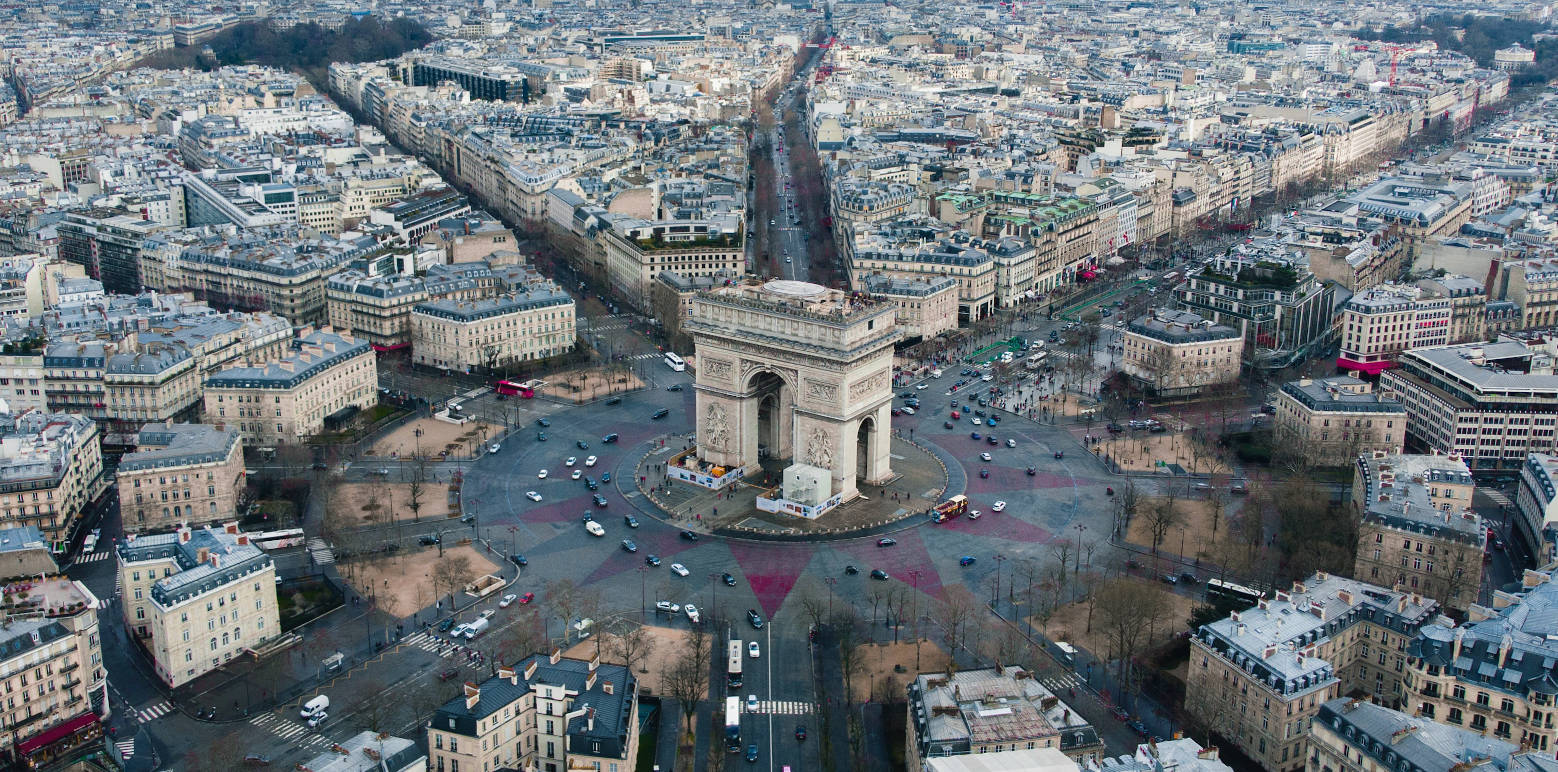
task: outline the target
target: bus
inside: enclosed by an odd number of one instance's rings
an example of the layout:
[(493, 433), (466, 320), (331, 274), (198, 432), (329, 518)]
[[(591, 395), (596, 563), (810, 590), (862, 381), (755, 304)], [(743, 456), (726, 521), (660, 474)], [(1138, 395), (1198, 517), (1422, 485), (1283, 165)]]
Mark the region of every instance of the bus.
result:
[(742, 751), (740, 733), (741, 703), (739, 696), (727, 696), (725, 703), (725, 738), (728, 752), (734, 753)]
[(506, 380), (501, 380), (496, 382), (494, 389), (495, 393), (502, 396), (517, 396), (523, 399), (529, 399), (534, 397), (534, 390), (527, 384), (518, 383)]
[(684, 359), (672, 352), (665, 352), (663, 359), (666, 365), (674, 371), (681, 372), (686, 371), (686, 364)]
[(956, 518), (966, 513), (968, 508), (968, 500), (966, 496), (960, 494), (952, 497), (936, 506), (933, 512), (933, 522), (940, 523)]
[(251, 542), (261, 550), (280, 550), (303, 545), (305, 541), (304, 531), (299, 528), (295, 528), (267, 532), (263, 532), (252, 535)]
[(1265, 597), (1265, 593), (1245, 586), (1214, 578), (1207, 581), (1206, 586), (1206, 594), (1208, 601), (1224, 599), (1241, 603), (1251, 606), (1255, 605)]
[(1042, 351), (1038, 351), (1027, 358), (1025, 365), (1026, 369), (1033, 370), (1037, 370), (1040, 368), (1047, 357), (1047, 352)]
[(728, 659), (727, 686), (732, 689), (738, 689), (742, 687), (743, 683), (742, 675), (743, 661), (742, 640), (730, 640), (728, 644)]

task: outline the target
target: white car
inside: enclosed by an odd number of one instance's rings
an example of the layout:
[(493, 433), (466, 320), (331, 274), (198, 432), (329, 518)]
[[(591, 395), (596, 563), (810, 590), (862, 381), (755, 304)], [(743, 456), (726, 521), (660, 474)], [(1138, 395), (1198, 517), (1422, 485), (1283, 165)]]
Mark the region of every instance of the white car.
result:
[(517, 599), (517, 594), (505, 594), (499, 602), (499, 608), (506, 608), (513, 604)]
[(976, 417), (970, 417), (970, 423), (975, 426), (983, 426), (983, 419)]
[(760, 649), (758, 641), (751, 641), (748, 645), (748, 651), (750, 658), (756, 659), (760, 657)]
[(593, 467), (597, 462), (597, 456), (592, 455), (585, 458), (585, 467)]
[(1009, 437), (1006, 441), (1006, 446), (1009, 448), (1015, 448), (1017, 444), (1015, 440)]
[(581, 479), (582, 475), (582, 470), (575, 469), (570, 476), (572, 480), (577, 480)]
[(680, 605), (669, 601), (657, 601), (655, 607), (657, 611), (674, 614), (681, 612), (682, 608)]
[(588, 533), (597, 537), (604, 537), (606, 532), (602, 525), (599, 522), (592, 520), (585, 522), (585, 527)]
[(697, 608), (693, 604), (688, 604), (684, 607), (684, 611), (691, 623), (701, 623), (700, 614)]
[(992, 380), (992, 376), (988, 374), (984, 374), (986, 375), (981, 376), (981, 381), (987, 382)]
[(548, 475), (548, 470), (544, 469), (540, 469), (538, 473), (538, 479), (547, 479)]
[(489, 446), (489, 453), (493, 454), (498, 453), (501, 449), (501, 443), (494, 443)]
[(528, 491), (524, 494), (528, 499), (534, 502), (540, 502), (544, 499), (540, 494), (535, 491)]
[(565, 462), (565, 466), (569, 467), (573, 467), (577, 462), (577, 457), (569, 456)]
[(997, 512), (1002, 512), (1006, 507), (1006, 502), (1002, 501), (996, 501), (992, 507), (992, 511)]
[(321, 712), (308, 719), (308, 726), (311, 728), (316, 728), (326, 720), (328, 719), (329, 715), (325, 712)]
[(756, 694), (748, 694), (746, 702), (746, 710), (750, 713), (754, 713), (758, 711), (759, 702)]
[(985, 453), (981, 453), (980, 457), (982, 461), (988, 462), (992, 461), (992, 457), (990, 453), (986, 452)]
[(687, 577), (690, 573), (688, 569), (683, 564), (677, 563), (673, 563), (670, 567), (671, 571), (681, 577)]
[(968, 516), (970, 520), (977, 520), (982, 516), (982, 512), (976, 509), (974, 510), (970, 510)]
[(480, 617), (482, 619), (490, 619), (496, 612), (492, 609), (486, 609), (481, 612)]
[(907, 415), (912, 415), (915, 413), (915, 409), (911, 407), (906, 406), (901, 408), (901, 412)]
[(914, 387), (918, 390), (923, 390), (929, 387), (927, 383), (921, 383)]

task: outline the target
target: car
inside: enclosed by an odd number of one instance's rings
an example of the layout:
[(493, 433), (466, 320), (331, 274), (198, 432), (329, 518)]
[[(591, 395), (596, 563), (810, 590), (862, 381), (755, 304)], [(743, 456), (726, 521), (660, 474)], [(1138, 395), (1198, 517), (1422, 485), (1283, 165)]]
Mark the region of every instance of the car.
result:
[(595, 466), (598, 460), (597, 456), (591, 455), (585, 458), (585, 467), (591, 467)]
[(976, 557), (965, 555), (960, 558), (959, 565), (965, 567), (973, 565), (976, 563)]
[(1166, 574), (1161, 577), (1163, 582), (1170, 584), (1177, 584), (1180, 580), (1178, 574)]
[(625, 525), (631, 528), (638, 528), (640, 525), (635, 516), (631, 514), (627, 514), (623, 517)]
[(1492, 545), (1495, 550), (1504, 550), (1505, 546), (1500, 538), (1495, 537), (1492, 541)]
[(549, 419), (543, 417), (536, 420), (536, 425), (543, 427), (549, 427), (551, 424)]
[(527, 592), (521, 596), (520, 595), (519, 604), (522, 605), (528, 605), (534, 600), (535, 596), (533, 592)]
[(314, 715), (308, 719), (307, 723), (310, 728), (316, 728), (329, 718), (329, 714), (326, 712), (321, 712)]
[[(748, 694), (746, 701), (746, 710), (749, 712), (757, 712), (759, 705), (759, 701), (756, 694)], [(749, 751), (756, 747), (754, 746), (749, 746)]]
[(1006, 501), (997, 501), (991, 507), (992, 511), (997, 512), (1003, 512), (1006, 506)]
[(915, 408), (908, 406), (900, 408), (903, 414), (912, 415), (916, 413)]
[(513, 604), (517, 599), (517, 595), (513, 594), (506, 594), (501, 599), (499, 603), (499, 608), (506, 608)]
[(631, 553), (635, 553), (638, 551), (638, 547), (635, 542), (630, 539), (623, 539), (621, 542), (621, 548), (625, 551)]
[(1129, 720), (1130, 716), (1129, 712), (1119, 706), (1112, 706), (1109, 713), (1117, 720), (1124, 722)]
[(722, 574), (721, 579), (726, 586), (735, 587), (737, 584), (735, 577), (727, 572)]
[(646, 556), (645, 561), (646, 565), (653, 567), (658, 567), (663, 563), (659, 556), (651, 554), (651, 555)]
[(1060, 460), (1058, 459), (1063, 459), (1064, 455), (1064, 451), (1056, 451), (1053, 455), (1055, 459)]
[(1182, 571), (1179, 576), (1182, 581), (1191, 584), (1198, 584), (1200, 580), (1198, 576), (1194, 573), (1189, 571)]
[(988, 452), (984, 452), (980, 454), (980, 459), (985, 462), (989, 462), (992, 461), (992, 455)]
[(657, 601), (655, 605), (655, 609), (660, 612), (671, 614), (681, 613), (682, 608), (680, 605), (669, 601)]
[(988, 469), (982, 468), (979, 473), (979, 477), (982, 479), (989, 479), (990, 474)]
[(619, 405), (622, 401), (622, 397), (612, 397), (607, 400), (605, 404), (609, 406)]
[(577, 462), (577, 457), (571, 456), (566, 458), (565, 463), (565, 467), (573, 467)]
[(760, 647), (758, 641), (752, 641), (747, 645), (749, 657), (755, 659), (760, 657)]
[(684, 530), (680, 532), (680, 537), (685, 540), (694, 542), (698, 541), (699, 537), (697, 533), (690, 530)]
[(589, 522), (593, 520), (593, 512), (590, 510), (584, 510), (581, 519), (582, 522)]
[[(488, 450), (489, 454), (494, 454), (498, 453), (501, 449), (501, 443), (493, 443), (489, 445)], [(387, 469), (382, 471), (387, 474)]]
[(876, 544), (879, 548), (893, 546), (897, 544), (896, 540), (887, 536), (886, 538), (881, 538), (877, 540)]
[(673, 563), (670, 567), (671, 571), (681, 577), (686, 577), (691, 573), (682, 563)]
[(548, 440), (548, 435), (544, 432), (537, 432), (537, 441), (544, 442)]
[(419, 545), (426, 546), (437, 545), (440, 541), (440, 537), (433, 535), (423, 535), (418, 538)]
[[(986, 416), (986, 412), (982, 409), (977, 409), (973, 411), (974, 415), (978, 417), (983, 418)], [(980, 401), (982, 404), (983, 400)]]
[(583, 474), (582, 470), (576, 469), (571, 472), (570, 478), (576, 481), (581, 479)]
[(970, 416), (970, 423), (975, 426), (983, 426), (983, 420), (977, 417)]
[(949, 430), (954, 428), (953, 422), (949, 420), (950, 421), (944, 421), (944, 428)]
[(846, 565), (844, 572), (848, 575), (853, 575), (858, 574), (859, 571), (857, 567), (851, 564), (852, 565)]
[(587, 476), (583, 478), (583, 479), (586, 484), (587, 490), (593, 492), (599, 490), (599, 484)]
[(691, 623), (700, 623), (701, 619), (700, 612), (694, 605), (689, 603), (684, 606), (683, 610)]
[(978, 520), (982, 516), (982, 512), (977, 509), (973, 509), (969, 511), (968, 516), (970, 520)]
[(651, 416), (651, 420), (659, 420), (664, 418), (669, 415), (669, 410), (665, 408), (661, 408), (653, 413)]
[(603, 484), (611, 482), (611, 474), (608, 472), (603, 472), (599, 481)]
[(970, 438), (977, 441), (981, 439), (982, 437), (979, 432), (975, 431), (970, 433)]
[(797, 741), (805, 741), (807, 737), (807, 731), (805, 726), (798, 725), (795, 729), (795, 736)]
[(1017, 444), (1015, 439), (1009, 438), (1004, 442), (1008, 448), (1015, 448)]
[(311, 469), (318, 471), (321, 470), (325, 470), (329, 467), (323, 462), (316, 461), (311, 464)]
[(954, 409), (950, 414), (950, 418), (954, 420), (961, 420), (962, 416), (960, 412)]
[(918, 390), (922, 390), (927, 389), (929, 385), (925, 383), (921, 383), (914, 387)]
[(591, 520), (584, 523), (587, 532), (596, 537), (604, 537), (606, 532), (604, 528), (596, 521)]
[(271, 763), (268, 757), (258, 754), (247, 754), (244, 759), (245, 766), (270, 766)]
[[(990, 427), (995, 427), (997, 423), (997, 418), (991, 417), (986, 419), (986, 425)], [(997, 440), (992, 435), (989, 439), (991, 445), (997, 444)]]
[(592, 496), (592, 501), (595, 506), (603, 507), (603, 508), (608, 506), (608, 501), (601, 495), (597, 493)]
[(764, 625), (763, 619), (757, 613), (754, 609), (747, 609), (747, 619), (754, 629), (762, 629)]
[(513, 554), (509, 556), (509, 560), (517, 566), (523, 567), (528, 565), (528, 560), (523, 554)]
[(391, 470), (387, 468), (379, 468), (372, 473), (382, 477), (386, 477), (390, 475)]
[[(749, 763), (757, 763), (759, 756), (759, 750), (757, 744), (748, 744), (745, 753), (745, 760)], [(755, 696), (749, 696), (749, 704), (755, 700)]]
[(981, 376), (980, 380), (984, 382), (990, 381), (994, 378), (990, 375), (986, 374)]
[(679, 383), (671, 385), (667, 387), (667, 391), (674, 392), (679, 392), (683, 390), (683, 385)]
[(619, 435), (615, 433), (604, 435), (601, 440), (603, 444), (613, 444), (618, 441)]
[(533, 502), (539, 502), (543, 501), (543, 497), (535, 491), (526, 491), (524, 495)]
[(547, 479), (549, 474), (548, 470), (544, 469), (540, 469), (537, 475), (537, 479)]
[(453, 618), (449, 618), (442, 621), (438, 626), (438, 631), (448, 633), (455, 625), (455, 621)]
[(1137, 734), (1144, 738), (1148, 736), (1149, 732), (1143, 722), (1139, 720), (1128, 722), (1127, 726)]
[(870, 574), (872, 579), (884, 581), (890, 578), (886, 571), (879, 569), (873, 569)]

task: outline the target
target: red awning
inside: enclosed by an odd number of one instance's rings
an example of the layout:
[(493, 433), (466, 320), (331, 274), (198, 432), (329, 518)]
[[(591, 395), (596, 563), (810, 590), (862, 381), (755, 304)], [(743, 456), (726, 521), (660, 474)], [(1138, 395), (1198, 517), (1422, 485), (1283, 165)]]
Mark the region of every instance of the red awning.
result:
[(403, 349), (412, 345), (408, 342), (391, 346), (387, 346), (376, 344), (371, 344), (371, 348), (378, 352), (385, 352)]
[(27, 755), (71, 735), (81, 729), (96, 723), (99, 719), (98, 715), (93, 712), (89, 711), (78, 716), (19, 743), (16, 748), (20, 754)]

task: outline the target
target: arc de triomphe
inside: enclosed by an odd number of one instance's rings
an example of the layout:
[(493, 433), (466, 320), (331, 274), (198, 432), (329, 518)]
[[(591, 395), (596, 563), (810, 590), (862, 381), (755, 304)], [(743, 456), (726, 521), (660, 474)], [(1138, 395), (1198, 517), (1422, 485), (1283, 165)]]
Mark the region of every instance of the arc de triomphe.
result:
[(699, 459), (708, 463), (754, 470), (764, 456), (830, 470), (832, 478), (831, 493), (847, 500), (857, 495), (857, 479), (874, 485), (892, 478), (890, 459), (892, 345), (899, 337), (893, 304), (876, 302), (805, 282), (783, 280), (745, 283), (697, 294), (685, 329), (694, 340), (696, 361), (696, 422)]

